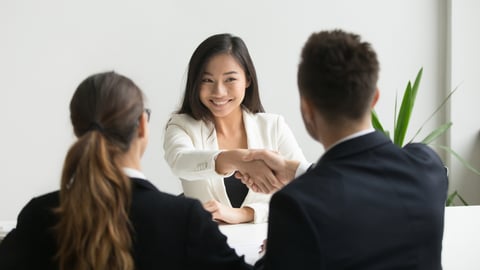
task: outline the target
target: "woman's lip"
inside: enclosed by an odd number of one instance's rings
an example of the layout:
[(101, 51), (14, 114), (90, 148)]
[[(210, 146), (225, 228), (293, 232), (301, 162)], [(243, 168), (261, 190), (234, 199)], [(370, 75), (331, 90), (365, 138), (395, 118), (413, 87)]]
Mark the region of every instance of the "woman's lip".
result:
[(211, 102), (215, 105), (219, 106), (224, 105), (231, 101), (230, 99), (226, 100), (220, 100), (222, 101), (216, 100), (211, 100)]

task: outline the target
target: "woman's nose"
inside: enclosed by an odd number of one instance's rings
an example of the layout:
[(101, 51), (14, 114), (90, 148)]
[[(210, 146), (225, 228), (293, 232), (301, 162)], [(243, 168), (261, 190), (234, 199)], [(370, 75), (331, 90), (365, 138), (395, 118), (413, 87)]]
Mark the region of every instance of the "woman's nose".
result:
[(222, 82), (218, 82), (216, 83), (215, 83), (213, 91), (216, 94), (223, 94), (227, 92), (227, 90), (225, 86)]

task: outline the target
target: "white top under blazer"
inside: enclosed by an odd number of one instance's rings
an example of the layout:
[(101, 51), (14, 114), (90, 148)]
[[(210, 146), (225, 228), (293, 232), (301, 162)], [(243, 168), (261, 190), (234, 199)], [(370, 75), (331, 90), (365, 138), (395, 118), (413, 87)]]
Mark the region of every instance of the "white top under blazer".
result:
[[(214, 199), (225, 205), (231, 206), (223, 180), (226, 175), (218, 174), (215, 170), (215, 158), (221, 151), (218, 146), (217, 137), (213, 123), (207, 123), (201, 120), (196, 120), (185, 114), (174, 114), (167, 124), (164, 140), (164, 157), (175, 175), (180, 178), (185, 196), (196, 198), (203, 202)], [(291, 130), (281, 115), (267, 113), (260, 113), (252, 114), (243, 109), (243, 117), (247, 138), (248, 149), (266, 149), (276, 151), (286, 158), (299, 161), (304, 164), (308, 164)], [(250, 189), (241, 207), (251, 207), (254, 211), (254, 223), (268, 222), (268, 206), (271, 195), (254, 192)]]

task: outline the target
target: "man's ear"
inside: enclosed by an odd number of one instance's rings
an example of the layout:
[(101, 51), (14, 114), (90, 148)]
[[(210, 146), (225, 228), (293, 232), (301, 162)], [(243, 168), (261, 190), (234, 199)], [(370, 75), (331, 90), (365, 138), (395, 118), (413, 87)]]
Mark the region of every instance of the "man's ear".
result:
[(306, 124), (312, 124), (314, 118), (313, 113), (313, 106), (310, 101), (305, 98), (301, 96), (300, 97), (300, 105), (302, 116)]
[(378, 87), (377, 87), (374, 94), (371, 105), (371, 109), (373, 109), (376, 104), (378, 100), (380, 95), (380, 91), (379, 91)]
[(319, 141), (318, 132), (318, 120), (321, 120), (316, 116), (320, 116), (319, 115), (316, 110), (314, 105), (310, 100), (305, 98), (301, 96), (300, 101), (302, 117), (304, 124), (305, 127), (310, 136), (315, 139)]

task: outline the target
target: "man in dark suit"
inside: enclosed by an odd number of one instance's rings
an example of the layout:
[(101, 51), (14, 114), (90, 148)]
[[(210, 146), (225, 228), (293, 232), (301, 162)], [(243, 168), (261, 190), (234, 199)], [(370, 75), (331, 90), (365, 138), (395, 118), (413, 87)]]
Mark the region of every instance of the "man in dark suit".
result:
[[(266, 254), (256, 263), (256, 268), (271, 269), (370, 269), (441, 269), (441, 255), (444, 220), (444, 212), (448, 181), (442, 162), (435, 152), (426, 145), (413, 143), (401, 148), (397, 147), (385, 136), (372, 128), (370, 111), (377, 101), (379, 94), (376, 84), (378, 77), (379, 65), (376, 54), (369, 43), (363, 42), (358, 35), (339, 30), (319, 32), (312, 34), (303, 48), (298, 73), (298, 83), (303, 121), (310, 135), (324, 146), (326, 152), (313, 167), (277, 192), (271, 197)], [(263, 153), (256, 157), (263, 159), (278, 173), (290, 162)]]

